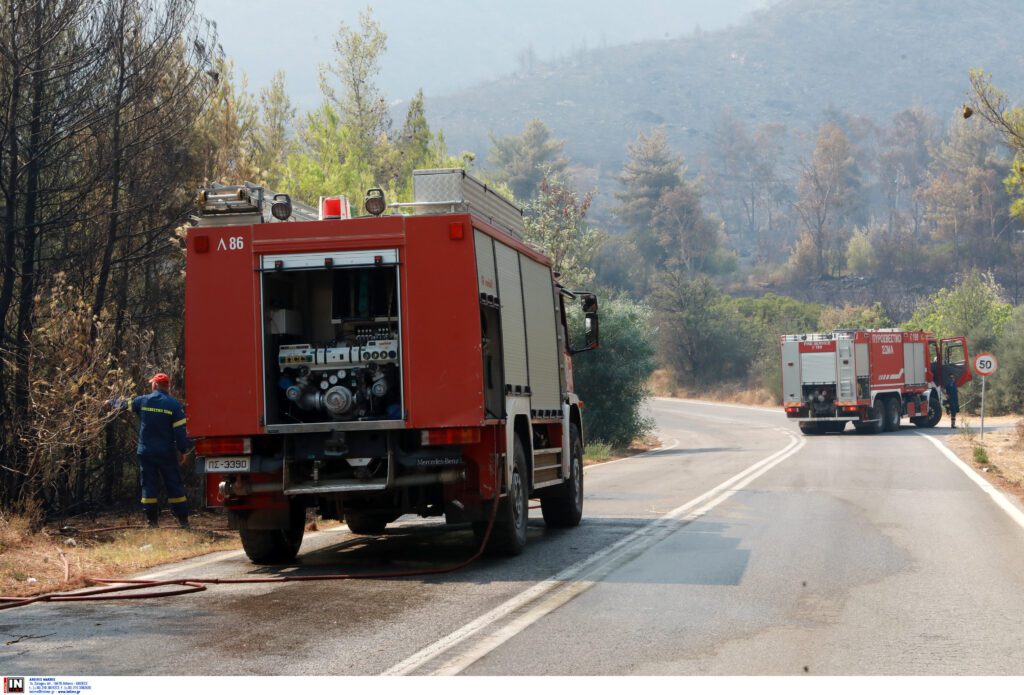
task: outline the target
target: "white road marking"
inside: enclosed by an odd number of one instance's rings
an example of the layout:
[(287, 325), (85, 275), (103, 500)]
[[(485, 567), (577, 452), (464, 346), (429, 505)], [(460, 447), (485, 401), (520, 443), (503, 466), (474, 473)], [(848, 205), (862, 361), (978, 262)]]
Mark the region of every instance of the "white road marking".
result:
[(1000, 491), (985, 479), (955, 453), (935, 437), (919, 432), (914, 432), (928, 440), (939, 449), (942, 454), (953, 463), (971, 480), (979, 487), (1022, 528), (1024, 528), (1024, 513)]
[[(185, 571), (190, 571), (197, 568), (236, 558), (244, 555), (244, 550), (234, 550), (232, 551), (221, 551), (212, 555), (201, 556), (198, 560), (191, 562), (186, 560), (172, 565), (166, 569), (151, 573), (134, 577), (136, 579), (158, 579)], [(345, 524), (330, 529), (304, 534), (303, 542), (316, 538), (323, 534), (349, 530)]]
[[(680, 525), (693, 521), (724, 501), (781, 462), (796, 453), (806, 444), (806, 440), (784, 430), (790, 441), (784, 448), (757, 462), (710, 490), (637, 530), (608, 547), (576, 563), (555, 575), (534, 585), (495, 608), (388, 669), (381, 675), (408, 675), (465, 643), (471, 637), (477, 638), (469, 648), (458, 652), (430, 673), (434, 675), (453, 675), (460, 672), (543, 617), (583, 592), (614, 569), (634, 558), (670, 534), (678, 530)], [(522, 610), (512, 621), (483, 636), (479, 634), (509, 616)]]

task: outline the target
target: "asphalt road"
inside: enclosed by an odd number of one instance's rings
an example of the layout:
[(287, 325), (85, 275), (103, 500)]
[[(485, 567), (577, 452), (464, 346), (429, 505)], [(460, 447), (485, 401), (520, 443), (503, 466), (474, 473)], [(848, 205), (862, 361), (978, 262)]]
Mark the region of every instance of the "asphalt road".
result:
[[(457, 573), (423, 578), (212, 587), (201, 594), (145, 601), (37, 605), (0, 612), (0, 672), (38, 675), (463, 674), (539, 675), (894, 674), (1023, 674), (1024, 661), (1024, 515), (1012, 504), (1001, 506), (913, 427), (878, 436), (834, 435), (805, 438), (776, 411), (658, 399), (651, 406), (665, 450), (586, 469), (585, 519), (578, 529), (549, 532), (533, 511), (527, 551), (517, 559), (487, 559)], [(159, 570), (159, 577), (216, 577), (411, 569), (457, 562), (473, 551), (470, 531), (410, 520), (378, 538), (364, 539), (337, 529), (306, 538), (297, 566), (257, 569), (238, 553), (223, 553)]]

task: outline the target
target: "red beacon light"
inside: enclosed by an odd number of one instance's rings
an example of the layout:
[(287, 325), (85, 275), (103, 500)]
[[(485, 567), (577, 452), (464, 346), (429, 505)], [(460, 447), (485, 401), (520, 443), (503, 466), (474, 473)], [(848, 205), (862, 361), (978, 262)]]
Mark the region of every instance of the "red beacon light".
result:
[(319, 206), (319, 220), (334, 219), (351, 219), (351, 214), (350, 205), (345, 195), (320, 197)]

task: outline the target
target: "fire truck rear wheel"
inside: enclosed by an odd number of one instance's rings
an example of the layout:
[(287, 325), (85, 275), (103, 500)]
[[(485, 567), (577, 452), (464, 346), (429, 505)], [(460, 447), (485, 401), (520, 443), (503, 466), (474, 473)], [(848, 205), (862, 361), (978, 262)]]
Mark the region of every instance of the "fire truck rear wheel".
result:
[(816, 422), (799, 422), (798, 424), (802, 433), (806, 435), (817, 435), (825, 433), (824, 423)]
[(283, 529), (261, 530), (241, 529), (239, 533), (243, 549), (252, 563), (259, 564), (285, 564), (294, 560), (302, 543), (306, 516), (304, 507), (293, 503), (290, 510), (291, 524), (289, 528)]
[(529, 507), (524, 447), (517, 436), (514, 443), (513, 460), (506, 497), (500, 501), (487, 549), (488, 554), (506, 556), (517, 556), (525, 550)]
[(570, 451), (569, 478), (561, 485), (547, 493), (541, 499), (542, 514), (546, 525), (553, 528), (577, 527), (582, 519), (583, 501), (583, 475), (582, 466), (583, 450), (579, 430), (575, 424), (570, 424)]
[(901, 405), (899, 398), (892, 396), (885, 399), (884, 412), (885, 416), (884, 421), (885, 431), (897, 431), (900, 429)]

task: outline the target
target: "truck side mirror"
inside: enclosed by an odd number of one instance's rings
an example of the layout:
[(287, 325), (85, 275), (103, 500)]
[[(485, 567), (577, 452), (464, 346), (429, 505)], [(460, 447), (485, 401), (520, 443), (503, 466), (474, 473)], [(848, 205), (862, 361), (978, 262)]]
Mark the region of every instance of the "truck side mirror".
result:
[(585, 321), (586, 349), (591, 350), (599, 347), (599, 323), (598, 314), (595, 312), (586, 314)]
[(600, 345), (599, 336), (598, 302), (596, 295), (592, 293), (577, 293), (581, 298), (581, 306), (585, 316), (585, 347), (571, 350), (573, 354), (596, 349)]

